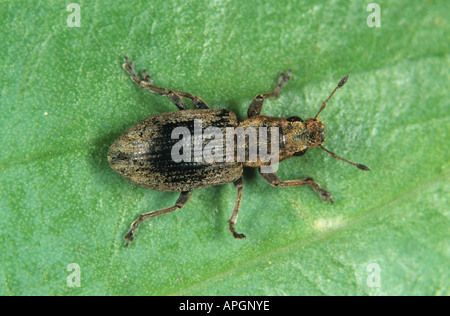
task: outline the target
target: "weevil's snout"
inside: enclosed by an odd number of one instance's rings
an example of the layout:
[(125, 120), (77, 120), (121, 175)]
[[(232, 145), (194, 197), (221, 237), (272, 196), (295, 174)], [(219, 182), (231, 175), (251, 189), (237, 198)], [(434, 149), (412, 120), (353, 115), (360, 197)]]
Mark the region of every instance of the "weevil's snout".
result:
[(313, 148), (318, 147), (322, 145), (326, 139), (324, 131), (324, 124), (321, 120), (312, 118), (308, 119), (304, 122), (306, 131), (306, 140), (308, 148)]

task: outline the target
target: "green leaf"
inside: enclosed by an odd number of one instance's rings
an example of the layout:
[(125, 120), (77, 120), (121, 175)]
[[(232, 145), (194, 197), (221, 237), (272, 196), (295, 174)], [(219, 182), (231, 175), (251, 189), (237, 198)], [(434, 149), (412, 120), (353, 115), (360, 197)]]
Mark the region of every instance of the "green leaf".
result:
[[(0, 295), (430, 295), (449, 295), (449, 130), (448, 5), (446, 1), (380, 1), (381, 27), (367, 27), (368, 2), (232, 1), (130, 1), (119, 3), (104, 0), (95, 2), (79, 1), (82, 27), (67, 27), (67, 1), (17, 1), (0, 3), (1, 110), (0, 197)], [(134, 61), (138, 70), (147, 69), (156, 85), (198, 94), (215, 109), (224, 108), (234, 111), (242, 121), (254, 95), (272, 90), (281, 71), (292, 68), (294, 79), (285, 86), (280, 99), (267, 101), (262, 114), (279, 117), (298, 116), (305, 118), (314, 116), (323, 101), (344, 75), (349, 74), (348, 83), (333, 96), (320, 118), (328, 125), (326, 147), (344, 158), (371, 166), (372, 172), (364, 172), (335, 159), (320, 149), (310, 150), (305, 156), (282, 162), (278, 173), (283, 180), (312, 177), (333, 194), (334, 204), (323, 203), (310, 188), (272, 188), (252, 169), (245, 171), (244, 195), (236, 230), (246, 234), (246, 240), (234, 240), (227, 227), (237, 192), (232, 184), (198, 190), (183, 210), (152, 219), (139, 227), (135, 241), (125, 249), (123, 236), (139, 214), (173, 205), (179, 194), (146, 190), (123, 179), (110, 168), (106, 159), (108, 148), (123, 131), (143, 118), (176, 109), (167, 99), (137, 88), (120, 67), (124, 54)], [(74, 272), (66, 267), (75, 262), (81, 270), (81, 288), (67, 286)]]

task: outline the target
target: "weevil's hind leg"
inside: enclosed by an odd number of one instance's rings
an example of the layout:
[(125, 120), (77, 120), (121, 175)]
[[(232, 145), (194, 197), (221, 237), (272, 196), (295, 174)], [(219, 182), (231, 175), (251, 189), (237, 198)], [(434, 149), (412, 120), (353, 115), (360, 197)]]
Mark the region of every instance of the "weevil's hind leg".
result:
[(270, 98), (278, 98), (281, 92), (283, 85), (287, 83), (290, 80), (291, 76), (291, 70), (286, 71), (288, 72), (282, 73), (281, 72), (277, 85), (272, 92), (257, 95), (253, 100), (248, 109), (247, 113), (249, 118), (260, 114), (262, 110), (263, 104), (265, 99)]
[(151, 218), (167, 213), (180, 209), (188, 202), (192, 195), (192, 192), (187, 191), (183, 191), (180, 195), (174, 206), (167, 208), (143, 214), (135, 221), (133, 222), (129, 231), (124, 237), (126, 241), (125, 247), (129, 245), (129, 243), (133, 241), (134, 237), (135, 231), (139, 225), (141, 223)]
[(181, 110), (189, 109), (183, 98), (187, 98), (191, 99), (193, 104), (195, 108), (200, 109), (209, 109), (209, 107), (201, 98), (186, 92), (170, 89), (160, 87), (153, 85), (151, 78), (144, 70), (142, 80), (136, 73), (132, 62), (126, 57), (124, 57), (124, 62), (123, 66), (124, 70), (128, 73), (133, 81), (138, 84), (141, 88), (146, 89), (153, 93), (165, 96)]
[(235, 187), (237, 188), (238, 192), (233, 212), (228, 222), (229, 222), (229, 227), (230, 231), (233, 235), (234, 238), (239, 239), (244, 239), (246, 235), (239, 233), (236, 232), (234, 226), (237, 220), (237, 218), (239, 210), (241, 204), (243, 189), (243, 177), (240, 178), (234, 182)]
[(295, 180), (281, 181), (275, 172), (271, 173), (263, 173), (260, 168), (260, 173), (266, 181), (270, 183), (273, 187), (293, 187), (304, 186), (306, 185), (311, 187), (315, 191), (319, 194), (320, 198), (324, 201), (329, 201), (332, 205), (334, 202), (332, 196), (330, 192), (323, 189), (314, 181), (314, 179), (309, 177), (301, 180)]

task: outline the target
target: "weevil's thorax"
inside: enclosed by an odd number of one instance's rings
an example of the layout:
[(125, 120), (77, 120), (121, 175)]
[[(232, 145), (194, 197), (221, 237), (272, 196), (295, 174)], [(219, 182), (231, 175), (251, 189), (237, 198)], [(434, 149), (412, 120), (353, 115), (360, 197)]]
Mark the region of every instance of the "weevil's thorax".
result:
[[(244, 146), (245, 156), (244, 166), (249, 167), (260, 167), (264, 165), (270, 164), (270, 162), (265, 161), (264, 155), (261, 153), (261, 149), (264, 149), (264, 152), (269, 154), (273, 152), (275, 146), (278, 147), (279, 157), (283, 156), (282, 149), (280, 145), (282, 142), (282, 131), (287, 123), (286, 119), (260, 115), (259, 115), (246, 119), (239, 123), (239, 128), (243, 129), (245, 135), (245, 139), (244, 143), (237, 141), (238, 152), (240, 146)], [(251, 137), (252, 134), (256, 137)]]

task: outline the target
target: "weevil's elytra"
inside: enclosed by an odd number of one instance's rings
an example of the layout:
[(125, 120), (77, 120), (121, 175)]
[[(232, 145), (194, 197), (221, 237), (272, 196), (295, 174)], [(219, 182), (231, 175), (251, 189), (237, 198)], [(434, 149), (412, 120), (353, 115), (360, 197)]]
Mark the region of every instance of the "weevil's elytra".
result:
[[(317, 192), (322, 200), (332, 202), (331, 193), (323, 189), (310, 177), (299, 180), (281, 180), (264, 152), (270, 153), (277, 163), (295, 156), (302, 156), (311, 148), (319, 147), (333, 156), (366, 171), (370, 170), (367, 166), (356, 164), (338, 156), (323, 147), (325, 139), (323, 122), (317, 118), (335, 92), (346, 83), (348, 76), (344, 77), (324, 102), (314, 118), (304, 120), (299, 117), (279, 118), (260, 115), (266, 98), (278, 98), (283, 87), (291, 78), (290, 71), (281, 74), (277, 84), (273, 91), (255, 96), (247, 111), (248, 118), (240, 123), (233, 112), (223, 109), (214, 111), (199, 97), (186, 92), (154, 86), (148, 74), (144, 71), (141, 77), (136, 74), (132, 62), (125, 57), (124, 68), (129, 74), (132, 80), (142, 88), (166, 97), (178, 107), (179, 111), (155, 115), (136, 124), (120, 136), (109, 149), (108, 158), (111, 167), (122, 176), (134, 183), (153, 190), (181, 192), (174, 206), (143, 214), (134, 222), (125, 237), (127, 246), (134, 238), (135, 231), (140, 223), (146, 220), (181, 208), (187, 203), (195, 189), (233, 182), (238, 192), (234, 208), (229, 221), (229, 228), (234, 238), (243, 239), (244, 235), (235, 231), (235, 225), (241, 202), (243, 190), (243, 167), (258, 167), (263, 178), (273, 186), (290, 187), (307, 185)], [(188, 109), (185, 98), (191, 100), (195, 109)], [(215, 135), (210, 137), (196, 137), (198, 130), (206, 132), (200, 135)], [(183, 142), (173, 136), (178, 130), (183, 137)], [(210, 157), (203, 152), (206, 148), (210, 149)], [(174, 159), (181, 151), (183, 159)], [(271, 136), (263, 137), (270, 128)], [(182, 142), (182, 151), (176, 148)], [(193, 155), (186, 149), (193, 149)], [(241, 139), (240, 131), (245, 132)], [(231, 131), (236, 132), (229, 137)], [(199, 149), (202, 154), (198, 155)]]
[(213, 164), (199, 163), (174, 162), (171, 156), (172, 147), (180, 140), (170, 138), (175, 127), (184, 126), (194, 133), (194, 119), (201, 119), (205, 126), (214, 126), (225, 132), (225, 128), (229, 126), (236, 127), (238, 122), (234, 113), (226, 110), (208, 110), (208, 115), (205, 115), (205, 110), (187, 110), (177, 112), (165, 113), (148, 118), (133, 126), (112, 145), (109, 152), (109, 160), (112, 167), (121, 175), (133, 182), (153, 190), (179, 192), (226, 183), (235, 182), (242, 174), (242, 166), (233, 162), (217, 162)]

